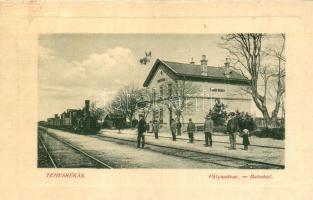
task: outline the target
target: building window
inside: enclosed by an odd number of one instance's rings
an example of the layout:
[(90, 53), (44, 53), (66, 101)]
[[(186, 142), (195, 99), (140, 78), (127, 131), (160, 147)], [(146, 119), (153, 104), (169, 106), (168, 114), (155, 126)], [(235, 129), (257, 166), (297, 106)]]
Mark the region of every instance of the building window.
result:
[(168, 95), (171, 96), (172, 94), (172, 84), (168, 84)]
[(160, 97), (163, 97), (163, 86), (160, 86)]
[(152, 101), (154, 102), (155, 101), (156, 93), (155, 88), (152, 88)]
[(225, 89), (213, 88), (211, 88), (211, 91), (214, 92), (225, 92)]
[(162, 79), (157, 80), (158, 83), (166, 81), (165, 80), (165, 78), (160, 78)]
[(163, 123), (163, 108), (160, 108), (159, 121), (161, 123)]

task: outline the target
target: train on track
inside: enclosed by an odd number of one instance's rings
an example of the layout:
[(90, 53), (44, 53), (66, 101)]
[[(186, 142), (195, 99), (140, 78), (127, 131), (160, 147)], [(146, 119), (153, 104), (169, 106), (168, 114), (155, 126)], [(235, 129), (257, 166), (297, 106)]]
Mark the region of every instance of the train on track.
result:
[(90, 102), (89, 100), (85, 100), (85, 106), (81, 109), (68, 109), (61, 114), (60, 117), (57, 113), (53, 118), (48, 118), (47, 121), (40, 121), (38, 125), (41, 126), (49, 128), (60, 129), (82, 134), (94, 134), (98, 133), (100, 129), (100, 125), (95, 117), (91, 116), (90, 111)]

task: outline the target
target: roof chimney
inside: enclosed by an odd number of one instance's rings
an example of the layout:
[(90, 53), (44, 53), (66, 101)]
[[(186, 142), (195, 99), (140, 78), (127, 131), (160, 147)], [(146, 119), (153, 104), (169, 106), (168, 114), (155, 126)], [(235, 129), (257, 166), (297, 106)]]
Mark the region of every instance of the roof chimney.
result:
[(207, 64), (206, 55), (202, 55), (202, 60), (200, 61), (201, 63), (201, 75), (205, 76), (209, 75), (206, 73), (208, 73)]
[(231, 77), (230, 76), (230, 63), (229, 58), (226, 58), (226, 62), (224, 63), (225, 65), (224, 64), (225, 68), (225, 73), (224, 73), (227, 78)]
[(192, 56), (190, 64), (195, 64), (195, 63), (193, 59), (193, 58)]

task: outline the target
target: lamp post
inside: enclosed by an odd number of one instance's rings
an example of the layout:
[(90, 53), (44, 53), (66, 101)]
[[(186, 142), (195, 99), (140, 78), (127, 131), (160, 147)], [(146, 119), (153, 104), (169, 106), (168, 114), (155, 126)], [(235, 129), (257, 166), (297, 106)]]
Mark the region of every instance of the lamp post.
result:
[(155, 121), (156, 116), (155, 115), (155, 108), (156, 94), (155, 88), (153, 88), (152, 91), (152, 111), (153, 115), (152, 113), (153, 117), (153, 121)]
[(214, 88), (210, 88), (210, 107), (212, 110), (212, 98), (213, 100), (212, 95), (212, 90), (216, 89)]

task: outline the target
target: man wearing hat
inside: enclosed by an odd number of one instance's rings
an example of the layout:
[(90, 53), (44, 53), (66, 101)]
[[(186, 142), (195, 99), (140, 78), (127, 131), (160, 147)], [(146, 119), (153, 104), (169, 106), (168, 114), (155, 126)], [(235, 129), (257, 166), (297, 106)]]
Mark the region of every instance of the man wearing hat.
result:
[(194, 133), (196, 129), (195, 124), (193, 123), (191, 118), (190, 117), (189, 122), (187, 126), (187, 130), (189, 139), (189, 143), (193, 143), (194, 139)]
[[(141, 145), (141, 147), (144, 148), (145, 140), (144, 136), (144, 132), (146, 132), (147, 128), (146, 123), (144, 119), (143, 115), (139, 115), (140, 121), (139, 119), (138, 125), (137, 129), (138, 128), (137, 144), (137, 148), (140, 148), (140, 143)], [(142, 140), (142, 144), (141, 142)]]
[(236, 149), (236, 134), (238, 133), (239, 129), (239, 124), (234, 112), (232, 112), (228, 115), (230, 115), (230, 118), (227, 124), (227, 131), (229, 135), (230, 143), (230, 149)]
[(204, 126), (205, 140), (205, 146), (212, 146), (212, 137), (213, 129), (214, 125), (210, 115), (207, 115), (205, 118)]

